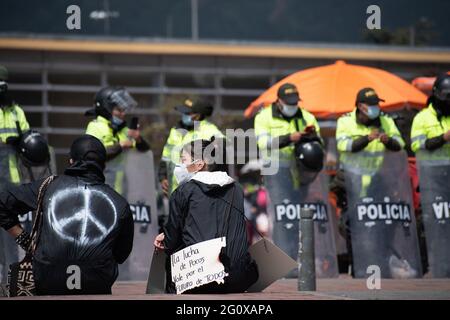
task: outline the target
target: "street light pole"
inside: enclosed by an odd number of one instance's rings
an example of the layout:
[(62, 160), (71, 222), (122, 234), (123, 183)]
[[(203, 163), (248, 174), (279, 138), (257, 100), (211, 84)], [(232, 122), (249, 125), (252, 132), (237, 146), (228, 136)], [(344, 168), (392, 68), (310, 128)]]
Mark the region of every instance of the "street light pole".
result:
[(198, 0), (191, 0), (191, 25), (192, 39), (193, 41), (197, 41), (199, 38), (199, 30), (198, 11)]
[(103, 2), (104, 6), (104, 10), (107, 14), (104, 20), (104, 29), (105, 35), (109, 35), (110, 31), (110, 21), (109, 12), (110, 14), (109, 5), (109, 0), (104, 0)]
[(105, 20), (103, 21), (104, 27), (104, 34), (109, 36), (111, 28), (111, 23), (110, 19), (113, 18), (118, 18), (121, 14), (117, 11), (110, 11), (110, 5), (109, 0), (104, 0), (103, 3), (103, 10), (95, 10), (91, 12), (90, 13), (90, 19), (97, 20)]

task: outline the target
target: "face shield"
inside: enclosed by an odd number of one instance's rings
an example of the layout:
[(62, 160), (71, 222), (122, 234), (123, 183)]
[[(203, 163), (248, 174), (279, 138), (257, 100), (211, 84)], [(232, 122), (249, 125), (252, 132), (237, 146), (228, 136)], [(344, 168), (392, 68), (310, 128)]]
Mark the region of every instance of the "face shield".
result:
[(0, 107), (3, 107), (8, 104), (9, 101), (8, 96), (8, 86), (7, 82), (3, 81), (0, 81)]
[(439, 112), (441, 115), (446, 117), (450, 115), (450, 88), (448, 88), (444, 87), (434, 91), (433, 95), (435, 98), (433, 105)]
[(137, 103), (131, 95), (124, 89), (119, 89), (111, 94), (110, 97), (111, 102), (120, 109), (124, 111), (128, 112), (134, 108), (137, 107)]
[(5, 81), (1, 81), (0, 79), (0, 94), (7, 92), (8, 88), (7, 82)]
[(448, 103), (450, 102), (450, 88), (446, 88), (441, 90), (436, 90), (436, 93), (435, 91), (434, 96), (438, 99), (442, 101), (444, 101)]

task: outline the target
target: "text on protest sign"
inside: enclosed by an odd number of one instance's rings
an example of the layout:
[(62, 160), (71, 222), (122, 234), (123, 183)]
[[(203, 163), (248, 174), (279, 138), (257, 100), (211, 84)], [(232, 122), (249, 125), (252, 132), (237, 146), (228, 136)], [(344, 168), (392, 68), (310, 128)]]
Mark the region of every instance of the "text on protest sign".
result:
[(177, 295), (183, 292), (212, 282), (224, 283), (224, 278), (228, 275), (225, 271), (224, 266), (219, 259), (221, 248), (226, 246), (226, 238), (222, 237), (201, 242), (182, 249), (171, 255), (171, 266), (172, 280), (176, 287)]

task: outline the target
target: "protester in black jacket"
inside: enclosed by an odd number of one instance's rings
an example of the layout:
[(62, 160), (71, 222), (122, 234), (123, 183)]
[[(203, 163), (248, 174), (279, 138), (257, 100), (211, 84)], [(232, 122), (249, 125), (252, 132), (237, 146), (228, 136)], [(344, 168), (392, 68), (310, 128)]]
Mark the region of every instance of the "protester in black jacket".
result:
[[(158, 235), (155, 241), (155, 246), (160, 249), (164, 249), (169, 256), (179, 250), (194, 244), (219, 237), (225, 223), (226, 212), (232, 201), (232, 205), (228, 220), (228, 230), (225, 235), (227, 244), (225, 248), (225, 255), (221, 256), (221, 260), (229, 274), (224, 284), (211, 283), (185, 292), (188, 293), (220, 293), (243, 292), (256, 282), (258, 275), (257, 266), (248, 253), (248, 244), (244, 212), (244, 196), (242, 187), (223, 171), (214, 171), (216, 167), (214, 160), (214, 149), (209, 147), (211, 141), (201, 140), (196, 140), (184, 146), (181, 157), (183, 165), (175, 169), (174, 173), (180, 185), (170, 197), (169, 212), (169, 217), (162, 234)], [(174, 288), (170, 273), (170, 264), (169, 259), (166, 265), (167, 281), (166, 292), (174, 293)]]
[[(110, 294), (112, 286), (118, 275), (118, 265), (126, 260), (132, 249), (134, 228), (132, 215), (129, 205), (125, 199), (104, 183), (105, 179), (103, 173), (106, 157), (106, 151), (102, 143), (93, 136), (85, 135), (73, 141), (70, 153), (70, 165), (61, 176), (56, 177), (49, 185), (44, 195), (42, 205), (43, 210), (42, 225), (33, 261), (33, 271), (37, 294), (42, 295), (77, 294)], [(29, 237), (21, 228), (17, 216), (36, 209), (39, 189), (44, 179), (31, 183), (9, 188), (0, 194), (0, 226), (9, 232), (24, 249), (28, 249)], [(75, 274), (78, 269), (80, 277), (78, 288), (76, 280), (68, 281), (68, 277)], [(68, 286), (67, 282), (75, 285)]]

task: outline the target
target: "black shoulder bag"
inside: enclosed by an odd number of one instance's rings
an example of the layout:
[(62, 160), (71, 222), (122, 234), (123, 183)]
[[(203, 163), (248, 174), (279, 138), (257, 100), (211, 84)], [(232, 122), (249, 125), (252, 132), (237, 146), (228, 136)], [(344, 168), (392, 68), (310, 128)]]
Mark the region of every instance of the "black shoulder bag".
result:
[(48, 185), (54, 180), (55, 176), (52, 175), (45, 179), (39, 189), (37, 203), (37, 208), (35, 214), (35, 218), (30, 236), (31, 240), (30, 245), (23, 260), (19, 262), (11, 264), (9, 270), (8, 279), (9, 297), (24, 296), (34, 296), (36, 293), (32, 265), (34, 252), (35, 252), (39, 237), (42, 221), (42, 214), (43, 216), (42, 208), (43, 198)]

